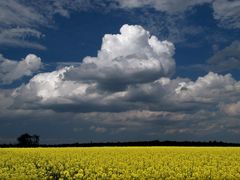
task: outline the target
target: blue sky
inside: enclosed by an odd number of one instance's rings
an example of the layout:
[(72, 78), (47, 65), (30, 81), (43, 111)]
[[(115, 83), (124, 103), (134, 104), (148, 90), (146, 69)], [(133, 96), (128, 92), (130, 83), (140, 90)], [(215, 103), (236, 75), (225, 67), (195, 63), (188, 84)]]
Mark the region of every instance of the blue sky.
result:
[(108, 0), (92, 1), (88, 0), (60, 1), (50, 0), (38, 1), (16, 0), (9, 0), (0, 2), (0, 130), (0, 142), (14, 142), (16, 137), (20, 134), (26, 132), (39, 134), (43, 143), (106, 141), (150, 140), (154, 139), (167, 140), (219, 140), (231, 142), (239, 142), (240, 133), (240, 67), (240, 2), (236, 0), (198, 0), (194, 1), (184, 0), (127, 0)]

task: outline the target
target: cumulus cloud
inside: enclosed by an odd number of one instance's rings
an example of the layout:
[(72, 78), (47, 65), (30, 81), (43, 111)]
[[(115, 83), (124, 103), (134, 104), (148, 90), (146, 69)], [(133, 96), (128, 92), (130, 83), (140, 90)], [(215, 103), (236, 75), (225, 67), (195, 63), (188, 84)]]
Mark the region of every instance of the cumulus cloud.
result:
[[(146, 136), (151, 137), (169, 137), (177, 135), (186, 139), (190, 133), (192, 137), (203, 136), (220, 132), (229, 133), (238, 133), (239, 124), (235, 117), (238, 117), (239, 102), (235, 102), (240, 96), (240, 82), (235, 80), (229, 75), (221, 75), (211, 72), (205, 76), (199, 78), (195, 81), (181, 78), (173, 79), (166, 77), (162, 77), (159, 79), (148, 83), (134, 84), (129, 85), (126, 90), (119, 92), (112, 92), (99, 90), (95, 83), (77, 80), (65, 80), (64, 77), (65, 72), (71, 70), (72, 67), (68, 67), (52, 72), (39, 74), (32, 78), (29, 83), (18, 88), (13, 92), (0, 92), (0, 99), (4, 101), (5, 109), (0, 117), (10, 117), (14, 119), (14, 116), (22, 117), (52, 119), (58, 119), (58, 123), (64, 121), (59, 114), (63, 114), (67, 124), (75, 124), (73, 127), (90, 127), (89, 130), (93, 133), (98, 133), (110, 135), (114, 137), (118, 136), (123, 132), (131, 138), (131, 133), (136, 133), (140, 131)], [(52, 110), (46, 115), (39, 113)], [(225, 112), (224, 116), (221, 111)]]
[[(83, 63), (76, 67), (70, 66), (48, 73), (42, 73), (38, 74), (31, 79), (28, 84), (22, 86), (16, 89), (13, 94), (21, 106), (30, 106), (39, 105), (45, 108), (52, 108), (56, 110), (75, 111), (87, 112), (88, 111), (122, 111), (136, 108), (140, 104), (128, 101), (128, 89), (135, 89), (130, 87), (139, 84), (143, 84), (150, 83), (162, 77), (168, 77), (174, 72), (175, 62), (172, 57), (174, 50), (174, 46), (171, 42), (165, 41), (160, 41), (154, 36), (150, 36), (149, 32), (145, 30), (140, 26), (135, 26), (125, 25), (120, 30), (121, 34), (113, 35), (105, 35), (103, 41), (101, 49), (98, 53), (98, 57), (88, 57), (84, 58)], [(14, 106), (17, 106), (17, 101)]]
[(113, 104), (112, 102), (116, 100), (124, 95), (124, 93), (109, 93), (99, 90), (95, 82), (85, 82), (80, 80), (76, 81), (70, 80), (65, 80), (65, 76), (64, 74), (72, 69), (72, 67), (67, 67), (48, 73), (42, 73), (38, 74), (31, 79), (28, 84), (21, 86), (14, 90), (12, 94), (13, 98), (15, 99), (14, 108), (19, 108), (19, 107), (27, 109), (29, 108), (32, 109), (39, 108), (52, 109), (56, 111), (67, 112), (67, 111), (74, 112), (80, 112), (103, 111), (120, 111), (128, 109), (128, 107), (123, 106), (121, 102)]
[(175, 62), (173, 58), (174, 50), (174, 45), (168, 41), (159, 41), (157, 37), (153, 36), (147, 31), (140, 26), (123, 25), (120, 30), (120, 34), (112, 35), (107, 33), (103, 38), (102, 45), (97, 57), (87, 57), (83, 59), (83, 63), (79, 66), (74, 68), (68, 72), (66, 72), (66, 79), (78, 80), (96, 80), (103, 89), (115, 88), (112, 90), (123, 90), (128, 84), (149, 82), (164, 76), (169, 76), (173, 74), (175, 69)]
[(43, 108), (52, 109), (56, 111), (83, 112), (122, 112), (132, 110), (140, 110), (163, 111), (173, 112), (177, 111), (182, 112), (195, 112), (201, 109), (207, 110), (211, 109), (215, 112), (220, 103), (230, 103), (240, 96), (240, 83), (232, 78), (230, 74), (225, 75), (221, 75), (211, 72), (203, 77), (199, 77), (195, 82), (188, 79), (179, 78), (175, 79), (171, 79), (163, 77), (157, 80), (150, 82), (138, 84), (131, 84), (125, 90), (115, 92), (99, 89), (96, 82), (89, 82), (77, 80), (65, 80), (64, 75), (66, 71), (71, 71), (71, 66), (51, 73), (45, 73), (39, 74), (32, 78), (29, 83), (16, 89), (12, 95), (16, 99), (14, 105), (18, 108)]
[(16, 61), (7, 59), (0, 55), (0, 82), (4, 84), (9, 84), (16, 80), (17, 80), (25, 76), (30, 76), (32, 75), (40, 69), (42, 65), (41, 60), (42, 59), (33, 54), (30, 54), (20, 61)]
[(230, 74), (225, 75), (221, 75), (211, 72), (195, 81), (185, 78), (170, 79), (175, 67), (175, 62), (172, 57), (174, 52), (174, 46), (171, 42), (158, 40), (155, 36), (151, 36), (148, 31), (139, 26), (124, 25), (120, 30), (120, 34), (113, 35), (109, 34), (104, 36), (102, 45), (97, 57), (86, 57), (80, 65), (66, 67), (49, 73), (42, 73), (35, 75), (27, 84), (19, 87), (11, 94), (15, 102), (13, 108), (20, 108), (31, 109), (38, 108), (51, 109), (55, 111), (86, 112), (121, 112), (133, 110), (170, 111), (197, 111), (201, 109), (207, 110), (211, 107), (215, 111), (220, 103), (230, 103), (239, 97), (240, 86), (240, 82), (236, 81)]
[(210, 72), (205, 76), (203, 77), (199, 77), (195, 82), (189, 81), (191, 82), (180, 82), (175, 90), (175, 91), (179, 98), (183, 101), (187, 101), (208, 102), (215, 102), (215, 103), (221, 100), (226, 100), (229, 93), (234, 93), (234, 92), (238, 93), (240, 89), (240, 83), (232, 78), (231, 74), (223, 75), (225, 76), (214, 73)]
[(126, 110), (130, 108), (128, 104), (124, 104), (124, 102), (112, 103), (124, 98), (125, 92), (115, 92), (110, 93), (103, 91), (99, 89), (96, 82), (87, 82), (79, 80), (65, 80), (65, 73), (74, 67), (66, 67), (49, 73), (42, 73), (38, 74), (31, 79), (28, 84), (19, 87), (15, 89), (12, 95), (15, 100), (14, 107), (17, 108), (33, 109), (38, 108), (52, 109), (56, 111), (85, 112), (100, 111), (122, 111)]
[(155, 111), (167, 111), (190, 112), (192, 113), (201, 110), (211, 111), (216, 112), (219, 104), (224, 103), (234, 102), (238, 97), (239, 99), (240, 82), (233, 79), (230, 74), (225, 75), (221, 75), (211, 72), (206, 75), (202, 77), (200, 77), (195, 81), (188, 79), (178, 78), (174, 79), (164, 78), (148, 83), (138, 85), (130, 86), (126, 92), (125, 99), (129, 102), (134, 102), (140, 104), (139, 108), (143, 108)]
[[(78, 96), (85, 95), (81, 93), (84, 93), (85, 89), (83, 83), (81, 89), (77, 89), (78, 86), (79, 88), (79, 84), (75, 84), (75, 82), (71, 81), (63, 81), (63, 80), (64, 75), (62, 74), (71, 68), (65, 67), (67, 68), (65, 68), (48, 73), (40, 73), (36, 75), (31, 79), (27, 85), (17, 88), (14, 94), (19, 93), (26, 97), (26, 100), (36, 100), (36, 98), (40, 99), (42, 103), (47, 101), (49, 103), (52, 101), (57, 101), (61, 103), (66, 103), (68, 102), (67, 98), (72, 96), (73, 95)], [(74, 94), (74, 92), (70, 93), (69, 90), (77, 90), (75, 91), (78, 94)], [(66, 97), (62, 99), (61, 98), (61, 97)]]

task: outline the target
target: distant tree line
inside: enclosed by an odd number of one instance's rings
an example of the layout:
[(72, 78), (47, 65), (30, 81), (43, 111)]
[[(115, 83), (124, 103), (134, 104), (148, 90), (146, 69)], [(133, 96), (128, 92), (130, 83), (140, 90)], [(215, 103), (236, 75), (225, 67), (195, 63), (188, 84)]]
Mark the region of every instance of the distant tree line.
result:
[(211, 141), (205, 142), (197, 141), (199, 142), (193, 141), (161, 141), (157, 140), (151, 141), (145, 141), (125, 142), (98, 142), (82, 143), (62, 144), (39, 144), (40, 138), (38, 135), (30, 135), (27, 133), (21, 135), (17, 138), (18, 144), (0, 144), (0, 147), (94, 147), (115, 146), (193, 146), (200, 147), (198, 146), (215, 147), (213, 146), (218, 147), (216, 146), (223, 147), (240, 147), (240, 143), (227, 143), (219, 141)]
[(145, 141), (125, 142), (106, 142), (102, 143), (100, 142), (82, 143), (66, 144), (46, 145), (40, 145), (43, 147), (99, 147), (114, 146), (118, 147), (125, 146), (178, 146), (201, 147), (240, 147), (240, 144), (238, 143), (229, 143), (214, 141), (203, 142), (189, 141), (163, 141), (155, 140), (153, 141)]

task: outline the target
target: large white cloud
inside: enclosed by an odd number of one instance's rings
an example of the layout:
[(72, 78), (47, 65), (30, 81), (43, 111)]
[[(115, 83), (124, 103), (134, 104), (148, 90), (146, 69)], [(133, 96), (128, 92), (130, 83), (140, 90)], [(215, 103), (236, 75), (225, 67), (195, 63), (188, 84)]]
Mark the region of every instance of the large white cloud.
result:
[(189, 81), (191, 82), (180, 82), (178, 86), (175, 90), (175, 91), (179, 98), (183, 101), (195, 101), (200, 102), (213, 103), (211, 102), (217, 103), (220, 101), (228, 100), (228, 98), (235, 98), (233, 93), (237, 93), (239, 96), (240, 90), (240, 82), (237, 81), (232, 78), (231, 74), (223, 75), (225, 76), (214, 73), (210, 72), (205, 76), (203, 77), (199, 77), (195, 82)]
[(130, 102), (125, 102), (126, 89), (131, 85), (134, 86), (137, 84), (152, 82), (162, 77), (173, 74), (175, 66), (175, 62), (172, 57), (174, 50), (174, 46), (171, 42), (165, 41), (160, 41), (154, 36), (150, 36), (149, 32), (145, 30), (140, 26), (135, 26), (125, 25), (120, 30), (121, 34), (113, 35), (105, 35), (103, 41), (101, 49), (98, 53), (98, 57), (88, 57), (84, 58), (83, 63), (76, 67), (68, 67), (48, 73), (42, 73), (35, 76), (31, 79), (29, 83), (18, 88), (14, 93), (14, 97), (23, 102), (32, 102), (37, 100), (37, 102), (43, 105), (56, 104), (81, 104), (80, 111), (82, 106), (89, 106), (90, 110), (101, 106), (114, 107), (113, 102), (119, 100), (118, 104), (114, 103), (118, 108), (128, 109), (129, 107), (133, 108)]
[(209, 110), (210, 106), (215, 112), (219, 104), (235, 102), (236, 98), (240, 98), (240, 83), (232, 78), (230, 74), (224, 76), (211, 72), (203, 77), (199, 77), (195, 82), (188, 79), (179, 78), (175, 79), (163, 78), (147, 83), (128, 85), (127, 89), (117, 92), (105, 91), (99, 88), (96, 82), (89, 82), (77, 80), (65, 80), (64, 75), (65, 71), (70, 71), (72, 67), (70, 67), (49, 73), (45, 73), (39, 74), (32, 78), (28, 84), (20, 87), (14, 91), (13, 96), (15, 99), (15, 106), (18, 108), (42, 108), (48, 108), (59, 111), (57, 110), (84, 112), (96, 112), (100, 111), (109, 112), (113, 112), (144, 109), (156, 111), (197, 111), (201, 109)]
[[(168, 111), (180, 111), (206, 109), (211, 106), (215, 108), (222, 103), (233, 103), (240, 95), (240, 82), (234, 80), (230, 74), (222, 75), (210, 72), (205, 77), (200, 77), (195, 81), (183, 78), (169, 79), (175, 68), (175, 62), (172, 57), (174, 52), (174, 46), (171, 42), (165, 41), (160, 41), (154, 36), (150, 36), (149, 32), (139, 26), (124, 25), (120, 30), (120, 34), (113, 35), (109, 34), (104, 36), (102, 46), (98, 53), (98, 57), (86, 57), (80, 65), (67, 67), (48, 73), (41, 73), (36, 75), (30, 80), (28, 84), (21, 86), (14, 91), (12, 95), (15, 100), (14, 106), (17, 108), (21, 107), (28, 108), (48, 108), (61, 111), (94, 112), (94, 111), (115, 112), (139, 109), (147, 109), (159, 111), (165, 110)], [(32, 59), (37, 58), (31, 54)], [(17, 73), (20, 68), (15, 68)], [(26, 59), (30, 59), (28, 55)]]
[(71, 67), (65, 67), (65, 68), (48, 73), (41, 73), (34, 76), (29, 82), (29, 83), (16, 89), (14, 93), (12, 94), (15, 96), (19, 94), (26, 100), (23, 101), (34, 101), (38, 99), (40, 104), (41, 103), (56, 103), (56, 104), (60, 103), (65, 104), (69, 103), (74, 102), (74, 98), (79, 97), (77, 98), (82, 98), (86, 97), (86, 89), (91, 85), (89, 84), (85, 84), (80, 82), (72, 81), (65, 81), (63, 80), (65, 72), (71, 69)]
[[(149, 32), (145, 30), (140, 26), (136, 26), (124, 25), (120, 30), (120, 34), (112, 35), (108, 34), (104, 36), (102, 46), (98, 53), (98, 57), (86, 57), (80, 65), (67, 67), (48, 73), (41, 73), (36, 75), (30, 80), (28, 84), (20, 86), (11, 94), (15, 102), (13, 108), (41, 108), (52, 109), (58, 111), (95, 112), (115, 112), (144, 109), (154, 111), (197, 111), (201, 109), (207, 110), (211, 107), (216, 110), (219, 104), (224, 104), (233, 103), (240, 95), (240, 82), (236, 81), (230, 74), (225, 75), (221, 75), (211, 72), (195, 81), (188, 79), (181, 78), (171, 79), (171, 75), (174, 71), (175, 66), (175, 62), (172, 57), (174, 52), (174, 46), (171, 42), (165, 41), (160, 41), (154, 36), (150, 36)], [(13, 70), (19, 72), (20, 67)], [(31, 54), (32, 59), (37, 58)]]
[(29, 76), (33, 75), (33, 73), (38, 71), (41, 67), (42, 65), (41, 58), (40, 58), (33, 54), (30, 54), (20, 61), (15, 61), (4, 58), (1, 54), (0, 57), (0, 83), (7, 84), (12, 83), (12, 82), (21, 78), (25, 76)]
[(74, 80), (94, 80), (98, 82), (100, 86), (102, 86), (107, 89), (112, 88), (120, 89), (125, 88), (127, 84), (149, 82), (164, 76), (170, 76), (174, 73), (175, 67), (175, 62), (173, 58), (174, 50), (174, 45), (168, 41), (160, 41), (154, 36), (150, 36), (150, 33), (140, 26), (135, 25), (123, 25), (120, 30), (120, 34), (113, 35), (107, 34), (104, 36), (101, 49), (98, 53), (98, 57), (87, 57), (83, 59), (83, 63), (79, 66), (74, 68), (66, 73), (66, 78)]
[(126, 92), (111, 92), (103, 91), (98, 88), (97, 83), (91, 82), (78, 81), (68, 80), (64, 80), (64, 73), (70, 68), (68, 67), (49, 73), (43, 73), (39, 74), (32, 78), (28, 84), (21, 86), (12, 91), (11, 97), (14, 101), (11, 108), (20, 109), (50, 109), (55, 111), (64, 112), (117, 112), (124, 111), (137, 108), (138, 104), (125, 101)]
[(121, 107), (123, 103), (119, 102), (118, 104), (114, 103), (117, 100), (119, 100), (124, 97), (124, 92), (109, 93), (104, 91), (99, 90), (96, 82), (87, 82), (79, 80), (65, 80), (65, 73), (71, 70), (74, 67), (67, 67), (48, 73), (42, 73), (38, 74), (31, 79), (28, 84), (19, 87), (15, 89), (12, 93), (12, 97), (15, 102), (12, 107), (17, 108), (32, 109), (39, 108), (52, 109), (56, 111), (75, 112), (110, 111), (122, 111), (122, 109), (128, 109), (128, 107)]

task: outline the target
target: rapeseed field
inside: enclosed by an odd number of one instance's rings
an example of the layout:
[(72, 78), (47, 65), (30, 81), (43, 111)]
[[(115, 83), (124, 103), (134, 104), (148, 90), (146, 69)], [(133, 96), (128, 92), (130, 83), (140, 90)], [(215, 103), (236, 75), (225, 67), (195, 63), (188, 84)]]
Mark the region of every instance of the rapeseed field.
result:
[(240, 179), (240, 148), (222, 147), (100, 147), (102, 148), (95, 147), (93, 148), (4, 148), (0, 149), (0, 179), (76, 179), (136, 179), (214, 179), (218, 180), (225, 179)]

